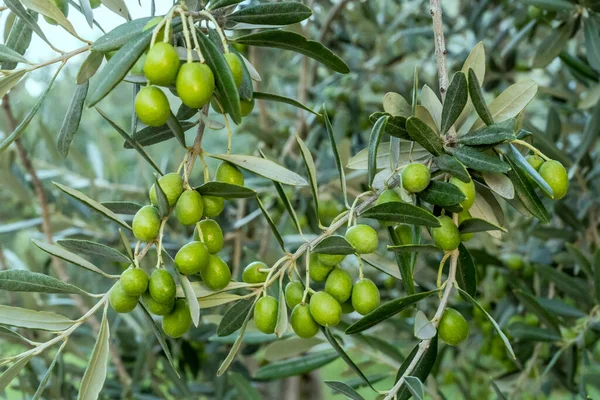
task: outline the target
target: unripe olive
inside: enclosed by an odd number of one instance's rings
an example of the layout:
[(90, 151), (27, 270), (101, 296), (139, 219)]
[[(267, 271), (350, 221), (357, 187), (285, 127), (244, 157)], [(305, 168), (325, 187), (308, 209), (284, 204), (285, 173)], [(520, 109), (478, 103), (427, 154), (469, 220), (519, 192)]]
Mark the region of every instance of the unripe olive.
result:
[(150, 275), (149, 286), (149, 290), (150, 294), (155, 301), (162, 304), (171, 304), (175, 298), (176, 292), (176, 285), (174, 279), (168, 271), (164, 269), (157, 269)]
[(369, 313), (379, 306), (380, 300), (380, 294), (378, 289), (374, 282), (368, 279), (363, 279), (356, 282), (353, 287), (351, 296), (353, 308), (361, 315), (365, 315)]
[(254, 309), (254, 321), (258, 330), (266, 334), (270, 334), (274, 332), (277, 323), (278, 303), (274, 297), (270, 296), (266, 296), (259, 299)]
[(390, 202), (401, 202), (402, 200), (400, 196), (395, 190), (391, 189), (386, 189), (381, 193), (376, 202), (376, 205), (378, 205)]
[(225, 288), (229, 283), (231, 279), (231, 272), (228, 265), (218, 256), (210, 254), (209, 257), (208, 265), (199, 272), (205, 285), (210, 289), (216, 291)]
[[(65, 17), (67, 17), (69, 12), (69, 5), (67, 0), (49, 0), (51, 1), (56, 5)], [(53, 19), (46, 16), (44, 16), (44, 18), (49, 24), (53, 25), (57, 25), (57, 21)]]
[(466, 198), (460, 204), (464, 210), (469, 210), (473, 204), (475, 200), (476, 195), (476, 191), (475, 186), (473, 180), (466, 183), (455, 177), (452, 177), (449, 182), (459, 188)]
[(176, 254), (174, 261), (179, 272), (185, 275), (191, 275), (199, 273), (204, 268), (208, 265), (209, 252), (205, 244), (198, 241), (194, 241), (186, 244)]
[(462, 342), (468, 337), (469, 329), (468, 323), (462, 315), (457, 311), (451, 308), (447, 308), (441, 318), (438, 327), (438, 332), (439, 336), (443, 341), (452, 346), (456, 346)]
[(194, 240), (200, 241), (204, 243), (208, 249), (209, 253), (214, 254), (218, 253), (223, 247), (223, 234), (219, 224), (215, 221), (211, 219), (206, 219), (198, 223), (194, 232)]
[[(166, 197), (168, 201), (170, 207), (174, 206), (179, 198), (183, 191), (183, 180), (181, 176), (177, 173), (169, 173), (158, 179), (159, 185)], [(149, 197), (153, 205), (157, 208), (158, 204), (157, 195), (155, 189), (155, 184), (153, 184), (149, 192)]]
[(539, 156), (534, 154), (529, 154), (531, 155), (526, 156), (526, 159), (529, 164), (538, 172), (540, 168), (544, 162), (544, 160), (540, 157)]
[(182, 299), (177, 299), (171, 312), (163, 317), (162, 326), (164, 332), (171, 338), (178, 338), (182, 336), (191, 328), (192, 320), (189, 307), (186, 301)]
[(402, 184), (404, 188), (409, 192), (414, 193), (418, 193), (422, 191), (430, 184), (431, 176), (429, 168), (423, 164), (419, 163), (413, 163), (406, 166), (403, 170), (401, 175), (402, 179)]
[(147, 125), (157, 127), (165, 124), (170, 116), (170, 108), (168, 100), (162, 90), (155, 86), (147, 86), (141, 88), (135, 99), (135, 111), (139, 119)]
[[(466, 210), (464, 210), (459, 213), (458, 214), (458, 223), (459, 225), (464, 221), (472, 218), (470, 213)], [(474, 237), (474, 233), (465, 233), (460, 235), (461, 239), (461, 241), (466, 242), (470, 240)]]
[(313, 294), (310, 300), (310, 313), (316, 322), (321, 325), (331, 327), (335, 326), (340, 322), (342, 313), (341, 306), (337, 300), (329, 294), (322, 291), (320, 291)]
[(255, 101), (253, 97), (252, 99), (248, 100), (240, 100), (241, 109), (241, 113), (242, 117), (245, 117), (251, 113), (255, 105)]
[(159, 233), (160, 225), (160, 217), (157, 209), (152, 206), (143, 206), (134, 216), (132, 224), (133, 235), (139, 240), (145, 242), (150, 242), (154, 240)]
[(193, 225), (202, 219), (204, 205), (202, 200), (202, 196), (195, 190), (185, 190), (180, 196), (176, 203), (175, 214), (180, 223), (184, 225)]
[(101, 0), (90, 0), (90, 5), (92, 9), (98, 8), (102, 3), (101, 4)]
[(337, 300), (340, 304), (345, 302), (350, 298), (352, 291), (352, 278), (348, 272), (336, 266), (330, 273), (327, 278), (325, 285), (325, 291)]
[(129, 73), (133, 75), (143, 75), (143, 68), (145, 61), (146, 57), (146, 53), (143, 53), (138, 59), (134, 65), (130, 70)]
[[(146, 23), (142, 30), (145, 31), (152, 29), (156, 26), (162, 21), (164, 17), (162, 16), (156, 16)], [(162, 27), (157, 34), (157, 40), (162, 41), (164, 38), (165, 28), (166, 24)]]
[(323, 264), (327, 266), (335, 266), (339, 264), (345, 259), (346, 255), (328, 254), (320, 254), (319, 252), (318, 257), (319, 261)]
[(180, 64), (178, 53), (171, 44), (164, 42), (156, 42), (153, 47), (149, 49), (144, 66), (144, 73), (147, 79), (153, 84), (163, 86), (167, 86), (171, 84), (175, 81)]
[(354, 306), (353, 308), (351, 297), (350, 299), (341, 304), (343, 314), (349, 314), (355, 311)]
[(410, 225), (402, 224), (400, 224), (393, 228), (396, 234), (400, 240), (401, 244), (406, 245), (412, 244), (413, 241), (412, 236), (413, 235), (412, 228)]
[(302, 302), (304, 292), (304, 288), (300, 282), (294, 281), (296, 282), (290, 282), (286, 285), (285, 290), (285, 297), (286, 303), (290, 309), (294, 309), (294, 307)]
[(501, 258), (505, 266), (509, 269), (514, 271), (521, 270), (525, 265), (525, 263), (521, 255), (517, 253), (506, 253), (501, 256)]
[(553, 191), (554, 196), (554, 200), (558, 200), (564, 197), (568, 190), (568, 175), (566, 170), (562, 164), (555, 160), (550, 160), (543, 163), (539, 170), (541, 176), (546, 181)]
[(149, 312), (155, 315), (162, 316), (169, 314), (174, 307), (175, 299), (174, 299), (169, 303), (165, 304), (155, 301), (152, 297), (148, 291), (142, 295), (142, 300)]
[(123, 291), (122, 286), (120, 281), (117, 281), (110, 290), (109, 295), (109, 302), (112, 308), (118, 313), (127, 313), (132, 311), (136, 307), (139, 297), (140, 296), (132, 296), (128, 295)]
[(120, 280), (122, 289), (127, 295), (136, 297), (141, 295), (147, 290), (148, 284), (149, 279), (147, 274), (143, 269), (139, 268), (129, 268), (121, 274)]
[(440, 227), (432, 228), (431, 230), (431, 234), (434, 241), (437, 246), (444, 251), (448, 251), (455, 250), (459, 245), (461, 240), (460, 235), (458, 228), (454, 223), (452, 219), (448, 216), (444, 215), (439, 217), (438, 219), (441, 225)]
[(216, 172), (216, 181), (243, 186), (244, 184), (244, 179), (243, 175), (236, 166), (228, 162), (223, 161), (218, 165)]
[(231, 71), (236, 85), (238, 88), (241, 86), (243, 78), (243, 71), (242, 60), (235, 53), (229, 53), (224, 55), (224, 56)]
[(311, 252), (309, 262), (309, 274), (311, 279), (316, 282), (324, 282), (331, 271), (334, 267), (323, 264), (319, 259), (318, 254)]
[(307, 339), (312, 337), (316, 335), (320, 329), (319, 326), (312, 316), (311, 313), (310, 308), (308, 304), (297, 304), (292, 310), (290, 321), (293, 330), (299, 337)]
[(377, 250), (378, 244), (378, 238), (377, 233), (371, 226), (363, 224), (358, 224), (351, 227), (346, 231), (345, 236), (346, 240), (350, 243), (358, 254), (367, 254), (372, 253)]
[(223, 211), (224, 205), (224, 198), (220, 197), (203, 195), (202, 197), (204, 205), (204, 216), (209, 218), (213, 218), (219, 215)]
[(201, 108), (209, 102), (213, 94), (215, 87), (215, 82), (213, 72), (206, 64), (196, 63), (187, 63), (182, 65), (177, 75), (176, 84), (177, 94), (185, 105), (191, 108)]
[(265, 271), (269, 267), (263, 262), (256, 261), (251, 263), (244, 269), (242, 277), (243, 282), (252, 284), (261, 283), (265, 282), (268, 276), (268, 272), (262, 272), (258, 269), (264, 269)]

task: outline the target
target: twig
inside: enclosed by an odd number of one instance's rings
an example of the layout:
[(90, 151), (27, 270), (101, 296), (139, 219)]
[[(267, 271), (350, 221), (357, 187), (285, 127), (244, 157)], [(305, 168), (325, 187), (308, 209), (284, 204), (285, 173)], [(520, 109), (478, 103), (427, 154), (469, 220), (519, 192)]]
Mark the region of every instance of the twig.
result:
[(442, 17), (441, 0), (430, 0), (430, 13), (432, 17), (433, 24), (435, 51), (437, 65), (439, 84), (439, 89), (442, 101), (444, 102), (448, 85), (448, 74), (446, 64), (446, 51), (443, 27)]
[(188, 175), (189, 177), (191, 173), (196, 160), (198, 156), (202, 151), (202, 141), (204, 133), (206, 126), (206, 118), (208, 115), (208, 105), (205, 105), (202, 111), (204, 117), (200, 121), (197, 129), (197, 133), (186, 167), (185, 165), (187, 177)]

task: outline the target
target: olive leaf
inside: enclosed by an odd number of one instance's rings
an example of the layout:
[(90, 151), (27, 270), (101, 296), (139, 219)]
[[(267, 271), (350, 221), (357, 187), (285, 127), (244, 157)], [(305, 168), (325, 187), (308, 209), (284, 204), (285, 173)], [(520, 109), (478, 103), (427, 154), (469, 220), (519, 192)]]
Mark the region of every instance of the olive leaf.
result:
[(344, 169), (336, 142), (334, 132), (328, 115), (326, 109), (325, 105), (323, 105), (323, 116), (327, 133), (330, 141), (331, 146), (339, 176), (340, 184), (344, 201), (347, 205), (347, 192), (346, 179)]
[(301, 154), (305, 165), (307, 174), (311, 188), (315, 210), (315, 215), (317, 216), (318, 222), (320, 225), (319, 214), (318, 185), (317, 180), (317, 175), (315, 163), (311, 153), (308, 147), (298, 134), (295, 134), (296, 141), (300, 149)]
[(474, 146), (485, 145), (492, 145), (516, 139), (514, 133), (515, 119), (509, 119), (497, 124), (490, 124), (487, 126), (480, 128), (458, 138), (457, 142), (464, 145)]
[(514, 164), (514, 167), (519, 169), (522, 174), (527, 175), (545, 194), (551, 198), (554, 198), (554, 194), (552, 189), (543, 177), (539, 173), (536, 169), (532, 167), (522, 154), (516, 149), (514, 145), (510, 144), (508, 146), (508, 150), (506, 154), (507, 158)]
[(435, 253), (444, 252), (438, 247), (433, 245), (421, 244), (404, 244), (400, 245), (388, 245), (387, 248), (388, 251), (392, 251), (398, 253), (411, 253), (416, 252), (420, 253), (425, 252), (431, 252)]
[(441, 119), (440, 130), (442, 134), (446, 134), (450, 128), (456, 121), (466, 105), (468, 98), (467, 80), (464, 73), (458, 71), (454, 76), (451, 83), (448, 88), (442, 110)]
[(77, 86), (58, 134), (57, 145), (58, 150), (63, 157), (67, 157), (70, 145), (79, 127), (82, 115), (83, 108), (89, 85), (87, 81), (86, 82)]
[(460, 223), (459, 227), (459, 231), (464, 234), (465, 233), (472, 233), (488, 231), (493, 230), (498, 230), (506, 233), (507, 231), (504, 227), (498, 226), (483, 219), (475, 218), (469, 218)]
[(370, 134), (368, 147), (369, 151), (368, 158), (368, 184), (372, 185), (375, 175), (377, 171), (376, 166), (377, 156), (377, 152), (379, 144), (387, 123), (388, 118), (387, 116), (383, 116), (378, 119), (373, 128)]
[(326, 254), (346, 255), (355, 253), (354, 247), (342, 236), (338, 235), (332, 235), (326, 237), (312, 248), (311, 253)]
[(68, 341), (64, 340), (59, 348), (55, 354), (54, 358), (48, 367), (36, 391), (32, 397), (32, 400), (38, 400), (42, 395), (51, 377), (54, 367), (61, 356), (62, 352)]
[(246, 379), (242, 373), (238, 372), (232, 372), (228, 374), (228, 379), (233, 385), (239, 397), (248, 400), (262, 400), (263, 398), (259, 391)]
[(463, 164), (454, 157), (446, 154), (443, 154), (439, 156), (434, 158), (436, 165), (443, 171), (448, 173), (466, 183), (470, 182), (471, 178), (467, 170)]
[(317, 112), (303, 104), (293, 99), (275, 94), (271, 93), (260, 92), (254, 91), (253, 94), (253, 98), (259, 100), (264, 100), (269, 101), (278, 102), (291, 105), (309, 112), (315, 115), (320, 116), (321, 114)]
[(95, 52), (104, 53), (120, 49), (123, 46), (138, 36), (146, 25), (153, 17), (145, 17), (143, 18), (139, 18), (123, 23), (97, 39), (91, 46), (91, 50)]
[[(141, 146), (148, 146), (166, 141), (174, 137), (173, 132), (167, 123), (158, 127), (147, 126), (136, 132), (130, 137)], [(184, 132), (197, 125), (197, 122), (181, 121), (180, 125)], [(131, 142), (125, 141), (124, 148), (136, 148)]]
[(261, 367), (257, 371), (254, 376), (254, 379), (262, 381), (304, 374), (308, 373), (330, 363), (339, 357), (338, 353), (332, 350), (310, 353), (305, 355), (271, 363)]
[(105, 381), (107, 373), (107, 367), (109, 352), (109, 347), (110, 333), (107, 315), (108, 303), (104, 309), (103, 316), (97, 338), (89, 361), (81, 381), (78, 397), (78, 399), (95, 399), (99, 396)]
[(589, 17), (584, 19), (584, 34), (587, 59), (590, 64), (596, 71), (600, 72), (600, 18), (596, 15), (589, 14)]
[(511, 164), (512, 169), (508, 172), (508, 176), (512, 182), (514, 186), (516, 196), (524, 207), (534, 216), (544, 223), (549, 223), (550, 219), (549, 213), (536, 193), (533, 187), (529, 176), (522, 172), (511, 159), (512, 158), (507, 157), (508, 164)]
[(432, 227), (439, 227), (440, 225), (438, 219), (428, 211), (420, 207), (410, 204), (402, 202), (387, 202), (370, 208), (360, 215), (363, 218), (369, 218), (384, 221)]
[(343, 382), (337, 381), (324, 381), (325, 384), (336, 392), (338, 392), (342, 394), (348, 398), (354, 400), (365, 400), (363, 396), (362, 396), (357, 392), (350, 386)]
[(280, 246), (283, 252), (287, 252), (285, 246), (284, 242), (278, 229), (270, 215), (260, 199), (257, 195), (256, 199), (259, 207), (267, 221), (271, 229), (271, 231), (274, 235)]
[(73, 325), (74, 321), (62, 315), (56, 313), (43, 311), (38, 311), (17, 307), (13, 307), (4, 305), (0, 305), (0, 324), (5, 325), (19, 327), (29, 329), (36, 329), (50, 331), (61, 331), (67, 329)]
[(228, 199), (241, 198), (251, 198), (257, 196), (257, 192), (249, 188), (224, 182), (211, 181), (204, 184), (193, 189), (203, 195), (215, 196)]
[(477, 113), (483, 122), (487, 125), (493, 124), (493, 118), (486, 104), (481, 87), (476, 74), (474, 70), (470, 68), (468, 71), (468, 88), (470, 99)]
[(108, 201), (100, 203), (100, 204), (116, 214), (135, 215), (142, 207), (142, 205), (138, 203), (126, 201)]
[(74, 239), (63, 239), (57, 241), (57, 244), (73, 252), (99, 258), (108, 261), (126, 263), (130, 262), (129, 258), (114, 248), (95, 242), (86, 240)]
[(510, 168), (510, 166), (495, 155), (490, 155), (484, 152), (479, 151), (472, 147), (468, 146), (462, 146), (457, 148), (453, 148), (450, 150), (451, 154), (467, 167), (477, 171), (488, 172), (507, 172)]
[[(411, 375), (421, 380), (421, 382), (425, 381), (432, 369), (435, 363), (437, 357), (438, 341), (437, 335), (431, 339), (428, 347), (420, 360), (418, 360), (412, 370)], [(400, 367), (396, 375), (396, 381), (398, 381), (404, 374), (420, 349), (420, 345), (416, 345)], [(397, 398), (400, 400), (408, 400), (412, 394), (410, 390), (408, 389), (406, 384), (403, 384), (397, 394)]]
[(242, 342), (246, 328), (252, 314), (251, 312), (248, 312), (246, 317), (242, 324), (239, 335), (236, 339), (230, 351), (225, 359), (219, 368), (217, 372), (217, 376), (220, 376), (227, 370), (234, 359), (242, 343)]
[(285, 2), (283, 3), (268, 3), (247, 7), (237, 11), (227, 16), (228, 21), (258, 25), (288, 25), (300, 22), (308, 18), (312, 15), (312, 10), (308, 7), (301, 3), (291, 2)]
[(22, 55), (11, 48), (3, 44), (0, 44), (0, 62), (5, 63), (3, 62), (18, 63), (25, 63), (30, 64)]
[(210, 3), (208, 7), (209, 10), (214, 10), (238, 4), (242, 2), (244, 0), (213, 0), (215, 1), (210, 1)]
[(25, 9), (19, 0), (5, 0), (4, 2), (7, 7), (22, 21), (34, 32), (43, 40), (52, 47), (52, 45), (47, 38), (41, 29), (37, 22), (37, 14), (33, 13), (35, 17)]
[(176, 137), (179, 142), (183, 148), (187, 148), (185, 140), (185, 130), (180, 122), (173, 113), (171, 110), (169, 116), (167, 120), (166, 124), (171, 131), (174, 137)]
[(383, 100), (383, 107), (384, 111), (392, 116), (408, 118), (412, 114), (412, 110), (410, 104), (405, 100), (403, 96), (397, 93), (393, 92), (389, 92), (384, 95)]
[(8, 74), (4, 75), (0, 80), (0, 97), (3, 97), (7, 93), (15, 86), (18, 84), (21, 79), (27, 72), (24, 70), (18, 70)]
[(571, 18), (552, 30), (549, 35), (545, 38), (539, 46), (532, 62), (532, 68), (544, 68), (559, 55), (560, 52), (565, 48), (570, 37), (573, 31), (573, 27), (575, 23), (575, 19)]
[(418, 197), (431, 204), (438, 205), (444, 207), (456, 206), (466, 198), (462, 191), (456, 186), (447, 182), (431, 181), (428, 187), (417, 195)]
[(406, 125), (408, 133), (412, 139), (435, 156), (438, 156), (444, 153), (443, 144), (441, 139), (436, 132), (433, 131), (427, 124), (417, 117), (409, 117), (407, 120)]
[(0, 272), (0, 289), (9, 291), (22, 292), (54, 293), (61, 294), (79, 294), (88, 295), (87, 292), (73, 285), (48, 275), (24, 270), (5, 270)]
[(217, 329), (217, 335), (221, 337), (230, 335), (242, 327), (247, 316), (251, 313), (255, 303), (255, 299), (242, 299), (237, 302), (230, 308), (227, 311), (224, 315)]
[(20, 0), (29, 10), (37, 12), (52, 19), (57, 23), (63, 27), (70, 33), (77, 38), (78, 36), (72, 24), (66, 17), (54, 2), (45, 0)]
[(176, 368), (166, 339), (163, 330), (156, 325), (152, 316), (148, 310), (143, 302), (140, 302), (143, 316), (147, 323), (151, 328), (159, 343), (174, 373), (179, 377), (179, 373)]
[(128, 9), (124, 1), (125, 0), (102, 0), (102, 4), (112, 11), (116, 14), (119, 15), (128, 20), (131, 19)]
[[(6, 47), (11, 49), (21, 55), (23, 55), (28, 48), (31, 41), (33, 32), (30, 26), (20, 18), (16, 18), (14, 13), (9, 16), (13, 16), (15, 20), (14, 24), (10, 28), (8, 35), (6, 35), (6, 29), (9, 25), (7, 20), (5, 23), (5, 43)], [(0, 66), (0, 68), (7, 71), (15, 69), (18, 63), (13, 61), (3, 61)], [(0, 95), (4, 91), (0, 89)]]
[(560, 333), (559, 320), (555, 316), (550, 313), (537, 301), (535, 297), (521, 290), (512, 291), (522, 305), (529, 311), (533, 313), (538, 316), (541, 321), (545, 324), (546, 328), (559, 335), (562, 333)]
[(464, 244), (460, 242), (459, 249), (458, 247), (459, 253), (457, 265), (456, 278), (458, 285), (470, 295), (475, 296), (477, 289), (477, 272), (476, 265), (470, 253)]
[(34, 355), (35, 354), (30, 354), (18, 358), (16, 362), (3, 372), (0, 376), (0, 391), (4, 391), (12, 381), (15, 378), (19, 375), (20, 371), (24, 368)]

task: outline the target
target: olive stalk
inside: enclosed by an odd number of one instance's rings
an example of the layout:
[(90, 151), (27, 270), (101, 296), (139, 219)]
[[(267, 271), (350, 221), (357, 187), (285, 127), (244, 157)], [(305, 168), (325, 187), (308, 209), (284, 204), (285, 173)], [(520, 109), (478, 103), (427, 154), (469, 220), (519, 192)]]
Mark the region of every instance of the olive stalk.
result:
[(534, 153), (542, 158), (546, 161), (550, 160), (550, 158), (548, 157), (540, 151), (534, 146), (525, 141), (517, 139), (511, 141), (511, 143), (519, 145), (527, 148), (534, 152)]

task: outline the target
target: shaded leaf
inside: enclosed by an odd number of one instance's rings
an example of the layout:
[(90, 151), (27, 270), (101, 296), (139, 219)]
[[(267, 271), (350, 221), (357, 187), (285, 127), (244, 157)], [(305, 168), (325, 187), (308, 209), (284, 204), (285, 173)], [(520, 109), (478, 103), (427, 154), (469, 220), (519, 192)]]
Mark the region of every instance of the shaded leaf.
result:
[[(140, 130), (135, 132), (132, 136), (132, 139), (142, 146), (147, 146), (159, 143), (174, 138), (173, 133), (167, 124), (157, 127), (147, 126)], [(196, 122), (183, 121), (180, 124), (184, 132), (198, 124)], [(134, 148), (134, 145), (130, 142), (126, 141), (124, 144), (124, 148)]]
[(514, 127), (515, 123), (514, 119), (509, 119), (497, 124), (491, 124), (485, 127), (480, 128), (458, 138), (457, 142), (464, 145), (474, 146), (481, 145), (492, 145), (516, 139), (514, 133)]
[(454, 157), (446, 154), (443, 154), (434, 158), (434, 160), (439, 168), (443, 171), (449, 173), (464, 182), (467, 183), (471, 181), (471, 177), (463, 164)]
[(176, 137), (179, 142), (183, 148), (187, 148), (185, 140), (185, 131), (182, 125), (171, 111), (166, 124), (171, 131), (174, 137)]
[(551, 314), (537, 301), (535, 297), (521, 290), (512, 291), (519, 301), (526, 309), (539, 317), (540, 321), (542, 321), (549, 330), (559, 335), (560, 337), (560, 332), (559, 323), (557, 319)]
[(61, 345), (57, 351), (51, 363), (48, 367), (37, 389), (32, 398), (32, 400), (36, 400), (40, 398), (50, 379), (53, 371), (54, 367), (61, 356), (62, 352), (68, 341), (64, 340)]
[(486, 104), (480, 84), (474, 70), (470, 68), (468, 72), (468, 88), (470, 99), (477, 113), (482, 121), (487, 125), (493, 124), (493, 118)]
[(556, 28), (553, 28), (550, 33), (542, 42), (539, 46), (533, 60), (532, 65), (533, 68), (544, 68), (553, 61), (566, 46), (569, 39), (572, 33), (574, 24), (574, 19), (570, 19)]
[(336, 351), (331, 350), (329, 351), (323, 351), (315, 353), (310, 353), (304, 356), (291, 358), (286, 360), (279, 361), (260, 367), (254, 376), (255, 379), (260, 380), (268, 380), (304, 374), (319, 368), (330, 363), (339, 357)]
[(523, 173), (520, 168), (517, 168), (508, 156), (507, 159), (512, 168), (508, 173), (508, 176), (512, 181), (515, 191), (516, 196), (530, 213), (544, 223), (549, 223), (550, 217), (545, 207), (538, 196), (535, 192), (530, 180), (528, 176)]
[(112, 51), (117, 50), (138, 36), (142, 31), (145, 26), (153, 17), (147, 17), (143, 18), (138, 18), (120, 25), (97, 39), (91, 46), (91, 50), (96, 52), (105, 53)]
[(70, 239), (65, 239), (57, 241), (57, 243), (68, 250), (82, 254), (98, 258), (104, 260), (124, 263), (128, 263), (130, 262), (129, 258), (117, 250), (99, 243), (86, 240)]
[(585, 281), (572, 277), (554, 268), (543, 265), (535, 265), (535, 267), (539, 272), (542, 278), (547, 281), (554, 283), (557, 289), (566, 294), (581, 301), (585, 304), (591, 304), (592, 300), (589, 295), (589, 288)]
[(334, 132), (326, 110), (325, 105), (323, 105), (323, 115), (326, 129), (330, 142), (336, 165), (338, 172), (342, 194), (345, 203), (347, 203), (347, 193), (346, 180), (343, 166), (337, 145), (335, 139)]
[(296, 141), (300, 149), (301, 154), (305, 165), (307, 174), (311, 188), (315, 210), (315, 214), (319, 220), (319, 209), (318, 190), (317, 175), (315, 163), (311, 153), (309, 149), (305, 143), (297, 133), (296, 136)]
[(193, 288), (187, 276), (183, 275), (179, 275), (180, 281), (183, 288), (188, 305), (193, 324), (197, 327), (199, 323), (200, 313), (200, 306), (198, 300), (196, 296)]
[(384, 95), (383, 100), (383, 107), (384, 111), (394, 117), (401, 117), (408, 118), (412, 113), (412, 109), (410, 104), (405, 100), (403, 96), (397, 93), (393, 92), (389, 92)]
[(486, 220), (477, 218), (470, 218), (464, 220), (459, 226), (459, 230), (462, 234), (466, 233), (470, 233), (483, 232), (493, 230), (498, 230), (506, 233), (507, 231), (506, 229), (500, 226), (494, 224)]
[(475, 297), (477, 289), (477, 272), (475, 263), (471, 255), (465, 245), (461, 242), (458, 248), (459, 252), (456, 275), (457, 284), (470, 295)]
[(402, 202), (388, 202), (371, 207), (360, 215), (363, 218), (377, 219), (378, 220), (415, 225), (431, 227), (439, 227), (440, 223), (436, 217), (428, 211), (423, 208)]
[(424, 389), (423, 384), (418, 377), (410, 376), (406, 376), (405, 379), (406, 385), (411, 393), (414, 397), (417, 400), (423, 400), (424, 398)]
[(252, 311), (254, 304), (254, 299), (242, 299), (235, 303), (232, 307), (227, 310), (222, 319), (217, 330), (217, 335), (221, 337), (230, 335), (242, 327), (246, 318)]
[(596, 302), (598, 304), (600, 304), (600, 248), (598, 249), (597, 249), (595, 253), (593, 262), (594, 276), (594, 282)]
[(444, 207), (454, 206), (457, 205), (465, 199), (465, 196), (459, 188), (452, 184), (447, 182), (431, 181), (428, 187), (417, 195), (421, 198), (421, 199), (431, 204), (438, 205)]
[(283, 252), (286, 252), (285, 245), (280, 233), (279, 232), (276, 225), (275, 224), (272, 219), (267, 210), (258, 196), (257, 195), (256, 199), (259, 206), (271, 229), (271, 231), (276, 238)]
[(587, 59), (590, 64), (596, 71), (600, 72), (600, 18), (591, 14), (588, 18), (584, 19), (584, 34)]
[(229, 367), (231, 363), (234, 359), (242, 343), (245, 331), (249, 320), (252, 314), (249, 311), (246, 317), (242, 324), (239, 335), (235, 341), (230, 351), (225, 359), (219, 368), (217, 372), (217, 376), (221, 376)]
[[(437, 357), (438, 341), (437, 335), (432, 339), (428, 343), (428, 347), (422, 357), (416, 364), (412, 371), (410, 376), (418, 377), (422, 382), (426, 380), (434, 365)], [(404, 374), (408, 367), (411, 363), (422, 345), (428, 342), (423, 342), (415, 347), (414, 348), (400, 367), (396, 375), (396, 381), (398, 381)], [(398, 400), (406, 400), (410, 398), (412, 394), (405, 384), (401, 386), (397, 394)]]
[(427, 124), (417, 117), (408, 117), (406, 124), (407, 130), (412, 139), (418, 143), (432, 154), (438, 156), (444, 153), (443, 145), (441, 140), (437, 133), (432, 130)]
[(341, 255), (354, 254), (355, 251), (351, 244), (342, 236), (338, 235), (332, 235), (327, 237), (321, 241), (311, 249), (311, 253), (328, 254), (336, 254)]
[[(496, 123), (504, 121), (508, 119), (517, 117), (518, 115), (534, 97), (537, 91), (537, 84), (531, 80), (526, 80), (515, 83), (506, 89), (496, 98), (492, 102), (488, 107), (493, 120)], [(476, 129), (484, 125), (485, 124), (480, 118), (471, 128)]]
[(138, 203), (127, 201), (109, 201), (107, 202), (102, 202), (101, 205), (105, 207), (111, 211), (116, 214), (135, 215), (142, 207), (142, 205)]
[[(15, 14), (11, 12), (5, 22), (4, 30), (5, 45), (19, 54), (23, 55), (28, 48), (31, 41), (33, 32), (29, 25), (20, 18), (17, 18)], [(6, 61), (1, 63), (0, 68), (4, 70), (13, 70), (17, 67), (17, 62), (10, 62)], [(11, 16), (14, 22), (9, 28)], [(8, 27), (11, 31), (6, 31)], [(0, 90), (0, 94), (4, 91)]]
[(79, 390), (78, 399), (97, 399), (104, 385), (107, 373), (107, 367), (109, 351), (109, 346), (110, 334), (107, 313), (108, 305), (106, 305), (104, 311), (102, 320), (95, 345), (86, 369), (81, 381), (81, 385)]
[(506, 157), (514, 164), (514, 168), (517, 168), (521, 174), (526, 176), (542, 190), (545, 194), (551, 198), (554, 198), (554, 194), (552, 189), (543, 177), (539, 173), (536, 169), (532, 167), (522, 154), (516, 149), (514, 145), (509, 144), (507, 154), (506, 152)]
[(232, 383), (236, 390), (239, 397), (246, 400), (261, 400), (263, 397), (257, 389), (253, 387), (251, 383), (239, 372), (231, 372), (228, 376), (228, 380)]
[(43, 40), (47, 43), (52, 47), (51, 43), (49, 41), (37, 23), (37, 17), (32, 16), (23, 6), (19, 0), (5, 0), (4, 3), (12, 12)]
[(147, 324), (151, 327), (152, 331), (157, 339), (170, 365), (177, 376), (180, 376), (176, 368), (170, 351), (166, 339), (165, 335), (162, 329), (158, 327), (150, 313), (147, 309), (145, 303), (141, 302), (142, 307), (141, 308), (143, 312), (142, 313)]
[(69, 32), (77, 38), (77, 34), (71, 23), (62, 12), (54, 2), (46, 0), (20, 0), (28, 9), (39, 13), (52, 19), (57, 23), (63, 27)]
[(13, 379), (17, 377), (21, 370), (24, 368), (34, 355), (35, 354), (31, 354), (20, 358), (0, 375), (0, 391), (4, 392), (4, 391), (12, 381)]
[(25, 63), (29, 64), (29, 62), (19, 53), (4, 44), (0, 44), (0, 62)]
[(378, 119), (373, 128), (370, 134), (369, 139), (368, 150), (369, 148), (368, 157), (368, 184), (371, 186), (377, 170), (376, 166), (377, 154), (378, 147), (387, 124), (388, 116), (383, 116)]
[(286, 97), (274, 94), (254, 91), (253, 94), (253, 98), (259, 100), (271, 101), (283, 103), (291, 105), (309, 112), (318, 116), (322, 115), (301, 103), (293, 99)]
[(324, 381), (325, 384), (336, 392), (340, 393), (350, 399), (355, 400), (366, 400), (362, 396), (351, 387), (343, 382), (337, 381)]
[(526, 341), (543, 342), (556, 342), (561, 340), (561, 335), (548, 329), (537, 327), (527, 325), (523, 323), (512, 323), (508, 328), (510, 335), (514, 338), (518, 340)]
[(437, 334), (437, 330), (422, 311), (417, 310), (415, 317), (414, 328), (414, 333), (415, 337), (421, 340), (425, 340), (433, 338)]
[(240, 23), (245, 23), (257, 25), (290, 25), (304, 20), (308, 18), (312, 15), (312, 10), (308, 7), (301, 3), (291, 2), (285, 2), (283, 3), (268, 3), (247, 7), (237, 11), (227, 16), (227, 20)]
[(435, 252), (433, 253), (444, 252), (438, 247), (433, 245), (421, 244), (409, 244), (405, 245), (387, 245), (387, 250), (399, 253), (408, 252)]
[(512, 182), (505, 174), (499, 173), (490, 172), (486, 172), (481, 175), (487, 185), (491, 190), (504, 198), (509, 199), (513, 199), (515, 194), (514, 189)]
[(79, 127), (82, 115), (83, 108), (89, 85), (87, 81), (86, 82), (77, 86), (58, 134), (57, 145), (58, 150), (62, 156), (66, 158), (72, 141)]
[(463, 147), (454, 148), (450, 153), (466, 166), (477, 171), (492, 172), (506, 172), (511, 168), (508, 164), (499, 159), (497, 155), (493, 156), (477, 150), (468, 146), (461, 146)]

